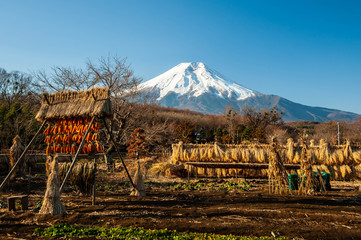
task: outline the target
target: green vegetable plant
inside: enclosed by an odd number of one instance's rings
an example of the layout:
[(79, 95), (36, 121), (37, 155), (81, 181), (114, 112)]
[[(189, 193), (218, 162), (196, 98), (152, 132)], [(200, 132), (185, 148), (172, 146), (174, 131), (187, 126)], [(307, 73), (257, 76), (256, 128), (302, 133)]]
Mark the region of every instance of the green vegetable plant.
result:
[(256, 237), (229, 235), (223, 235), (208, 233), (184, 233), (166, 229), (156, 230), (145, 229), (140, 227), (91, 227), (70, 225), (66, 223), (63, 223), (54, 225), (47, 228), (36, 228), (34, 232), (38, 237), (53, 238), (86, 238), (95, 237), (98, 239), (142, 239), (149, 240), (153, 239), (166, 240), (170, 239), (179, 240), (202, 240), (204, 239), (211, 240), (271, 240), (269, 239), (285, 240), (290, 238), (284, 237)]

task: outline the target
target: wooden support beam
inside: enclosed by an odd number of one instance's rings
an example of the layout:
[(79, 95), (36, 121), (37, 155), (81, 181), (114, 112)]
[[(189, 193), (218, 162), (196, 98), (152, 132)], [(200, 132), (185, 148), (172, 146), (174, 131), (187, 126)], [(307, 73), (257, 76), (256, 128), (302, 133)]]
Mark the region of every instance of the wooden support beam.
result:
[(76, 153), (69, 169), (65, 177), (59, 190), (59, 194), (61, 195), (64, 188), (65, 184), (69, 177), (74, 166), (78, 156), (81, 151), (81, 150), (86, 138), (90, 131), (92, 125), (95, 119), (95, 117), (93, 117), (88, 127), (88, 128), (85, 133), (81, 143), (80, 144)]
[(95, 158), (94, 161), (94, 169), (95, 167), (94, 172), (95, 170), (94, 177), (94, 182), (92, 188), (92, 205), (96, 205), (96, 178), (97, 166)]
[(27, 146), (26, 147), (21, 155), (14, 165), (13, 167), (5, 178), (0, 186), (0, 192), (12, 174), (15, 170), (18, 165), (24, 157), (29, 148), (32, 144), (41, 131), (44, 126), (46, 122), (46, 120), (44, 120), (42, 124)]
[(103, 122), (107, 132), (108, 132), (108, 133), (116, 151), (125, 169), (129, 180), (131, 184), (134, 188), (136, 188), (128, 171), (124, 161), (116, 144), (115, 140), (111, 131), (111, 129), (109, 129), (107, 124), (105, 120), (103, 118), (102, 120)]
[(49, 100), (47, 96), (47, 94), (43, 94), (43, 96), (48, 105), (51, 105)]

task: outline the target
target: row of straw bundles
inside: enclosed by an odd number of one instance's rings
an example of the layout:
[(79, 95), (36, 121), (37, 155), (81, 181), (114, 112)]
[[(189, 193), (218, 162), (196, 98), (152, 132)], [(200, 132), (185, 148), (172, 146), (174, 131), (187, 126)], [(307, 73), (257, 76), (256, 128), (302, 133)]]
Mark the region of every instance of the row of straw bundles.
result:
[[(256, 144), (224, 145), (220, 145), (216, 143), (212, 144), (173, 144), (172, 163), (177, 164), (184, 162), (241, 162), (246, 163), (250, 162), (259, 163), (268, 163), (270, 155), (270, 150), (269, 145), (261, 144)], [(315, 146), (312, 140), (308, 151), (310, 164), (315, 165), (320, 165), (322, 164), (330, 166), (335, 165), (352, 165), (361, 163), (361, 149), (352, 150), (349, 141), (344, 146), (331, 148), (322, 139), (319, 146)], [(292, 139), (289, 139), (286, 146), (280, 146), (278, 149), (279, 154), (284, 161), (284, 163), (300, 163), (301, 149), (299, 145), (294, 143)]]
[(248, 177), (263, 178), (267, 178), (268, 174), (267, 169), (232, 169), (216, 168), (207, 168), (195, 167), (191, 165), (189, 167), (190, 174), (191, 176), (210, 177), (219, 177), (217, 178), (226, 177)]
[[(69, 181), (70, 185), (75, 186), (77, 190), (81, 192), (81, 193), (90, 194), (95, 180), (95, 166), (94, 162), (79, 162), (74, 165), (74, 166), (71, 173), (68, 181)], [(59, 175), (62, 182), (67, 173), (70, 168), (71, 163), (65, 162), (59, 164)]]
[(257, 162), (262, 163), (266, 161), (269, 154), (269, 149), (255, 145), (251, 148), (238, 147), (236, 146), (231, 148), (223, 149), (219, 144), (215, 143), (213, 144), (188, 145), (178, 144), (173, 144), (173, 149), (171, 159), (173, 164), (178, 164), (181, 162)]
[[(209, 177), (254, 177), (267, 178), (268, 174), (266, 169), (231, 169), (211, 168), (205, 169), (207, 168), (202, 168), (198, 167), (190, 166), (190, 173), (193, 177), (197, 174), (198, 176)], [(361, 180), (361, 164), (351, 166), (347, 165), (336, 165), (332, 166), (322, 165), (313, 165), (312, 168), (315, 173), (318, 169), (325, 172), (331, 173), (332, 179), (335, 180), (351, 180), (356, 179)], [(298, 174), (301, 174), (300, 170), (296, 170)]]

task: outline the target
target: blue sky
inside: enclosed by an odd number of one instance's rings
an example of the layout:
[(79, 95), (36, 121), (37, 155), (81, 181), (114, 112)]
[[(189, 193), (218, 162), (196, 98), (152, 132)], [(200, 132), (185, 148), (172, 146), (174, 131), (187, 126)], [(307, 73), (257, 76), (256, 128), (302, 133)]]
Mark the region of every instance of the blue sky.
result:
[(8, 71), (17, 70), (29, 72), (40, 70), (48, 70), (54, 66), (82, 67), (88, 59), (96, 61), (100, 56), (115, 55), (126, 58), (137, 76), (149, 80), (181, 62), (201, 61), (221, 73), (228, 79), (261, 93), (278, 95), (301, 104), (339, 109), (361, 114), (361, 1), (268, 1), (245, 1), (180, 0), (169, 1), (150, 0), (84, 1), (0, 0), (0, 66)]

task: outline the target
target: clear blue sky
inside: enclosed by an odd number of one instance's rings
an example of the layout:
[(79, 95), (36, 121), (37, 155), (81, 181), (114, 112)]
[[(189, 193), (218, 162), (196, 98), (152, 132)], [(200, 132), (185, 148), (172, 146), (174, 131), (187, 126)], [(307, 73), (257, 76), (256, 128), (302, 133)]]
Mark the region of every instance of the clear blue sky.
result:
[(150, 0), (78, 1), (70, 0), (55, 1), (43, 0), (0, 0), (0, 66), (8, 71), (17, 70), (28, 72), (42, 69), (47, 70), (54, 66), (82, 67), (88, 59), (93, 60), (110, 54), (127, 58), (137, 76), (149, 80), (181, 62), (200, 61), (221, 73), (227, 78), (244, 86), (262, 93), (279, 95), (292, 101), (312, 106), (319, 106), (344, 110), (361, 114), (361, 1), (320, 1), (276, 1), (238, 0), (232, 1), (192, 0), (166, 1)]

